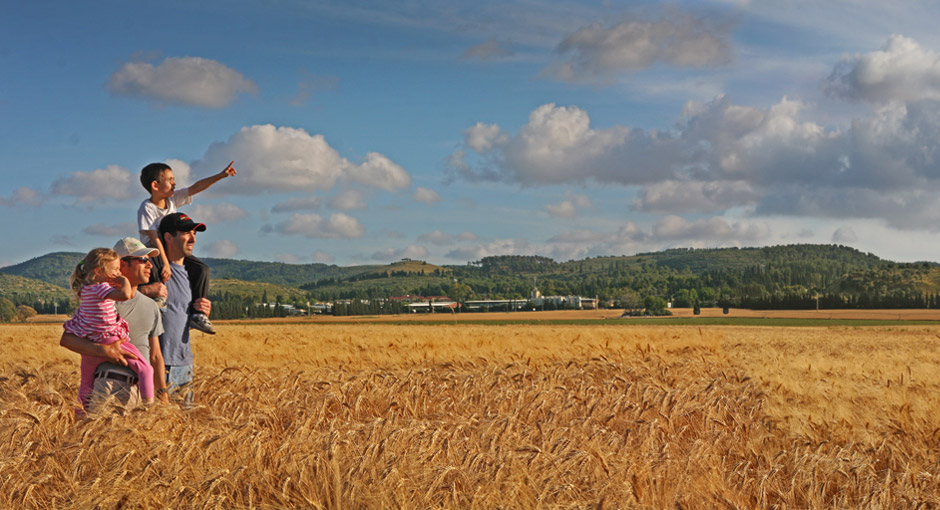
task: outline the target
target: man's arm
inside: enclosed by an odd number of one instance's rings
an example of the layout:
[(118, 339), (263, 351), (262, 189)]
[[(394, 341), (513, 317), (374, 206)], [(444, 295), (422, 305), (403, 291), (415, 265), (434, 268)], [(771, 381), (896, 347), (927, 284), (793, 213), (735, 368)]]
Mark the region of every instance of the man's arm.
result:
[(236, 170), (233, 166), (234, 162), (232, 160), (226, 168), (219, 173), (209, 177), (200, 180), (189, 187), (189, 195), (191, 196), (203, 191), (222, 179), (227, 177), (236, 175)]
[(160, 297), (166, 298), (168, 295), (167, 288), (163, 282), (156, 282), (154, 283), (139, 285), (137, 291), (152, 299), (156, 299)]
[(165, 403), (169, 402), (166, 385), (165, 364), (159, 341), (159, 337), (153, 336), (149, 338), (150, 352), (150, 363), (153, 368), (154, 386), (155, 393), (158, 399)]
[(124, 366), (128, 366), (125, 358), (140, 359), (134, 354), (124, 350), (121, 346), (121, 342), (116, 342), (108, 345), (96, 343), (69, 333), (63, 333), (59, 345), (79, 354), (102, 357), (113, 363)]

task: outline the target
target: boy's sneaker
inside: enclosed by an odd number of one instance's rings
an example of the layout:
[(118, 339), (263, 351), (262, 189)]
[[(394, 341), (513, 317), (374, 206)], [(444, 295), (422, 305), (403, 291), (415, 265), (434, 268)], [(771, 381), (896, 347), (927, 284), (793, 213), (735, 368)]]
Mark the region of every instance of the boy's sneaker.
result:
[(204, 314), (200, 313), (195, 313), (190, 316), (188, 322), (188, 326), (208, 334), (213, 335), (217, 333), (208, 317)]

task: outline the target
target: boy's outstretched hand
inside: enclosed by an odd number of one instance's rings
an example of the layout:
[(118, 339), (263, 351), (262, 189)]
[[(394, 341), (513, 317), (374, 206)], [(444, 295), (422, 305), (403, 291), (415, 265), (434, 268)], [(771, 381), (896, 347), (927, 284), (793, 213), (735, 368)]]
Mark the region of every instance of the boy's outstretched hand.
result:
[(229, 164), (220, 174), (223, 178), (236, 175), (237, 172), (233, 165), (235, 161), (233, 161), (229, 163)]

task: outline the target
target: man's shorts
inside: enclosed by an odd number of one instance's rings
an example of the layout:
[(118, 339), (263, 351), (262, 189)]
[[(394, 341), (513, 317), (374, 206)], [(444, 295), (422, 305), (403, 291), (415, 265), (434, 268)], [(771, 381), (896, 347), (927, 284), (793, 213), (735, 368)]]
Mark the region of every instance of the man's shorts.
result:
[(128, 408), (133, 408), (142, 404), (136, 376), (131, 376), (118, 371), (106, 369), (96, 372), (93, 388), (86, 407), (89, 413), (93, 412), (108, 403), (118, 404)]

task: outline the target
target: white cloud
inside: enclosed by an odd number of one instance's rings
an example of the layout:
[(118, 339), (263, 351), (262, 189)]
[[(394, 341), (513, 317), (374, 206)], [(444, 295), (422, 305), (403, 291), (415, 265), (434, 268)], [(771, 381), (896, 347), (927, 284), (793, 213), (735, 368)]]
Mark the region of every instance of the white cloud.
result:
[(827, 91), (836, 97), (881, 103), (893, 101), (909, 102), (927, 99), (934, 100), (940, 99), (940, 54), (921, 47), (915, 40), (899, 35), (892, 35), (881, 49), (862, 55), (844, 58), (834, 69), (828, 80)]
[(0, 207), (22, 207), (26, 206), (33, 207), (37, 207), (41, 205), (43, 201), (43, 197), (40, 193), (29, 187), (19, 187), (8, 197), (0, 197)]
[(584, 27), (566, 36), (556, 49), (561, 57), (543, 71), (543, 75), (566, 81), (609, 81), (611, 76), (621, 72), (630, 72), (648, 68), (657, 63), (662, 63), (678, 67), (712, 67), (729, 63), (732, 53), (729, 39), (732, 25), (711, 23), (706, 19), (675, 11), (669, 17), (656, 21), (628, 20), (607, 28), (597, 24)]
[(413, 198), (415, 201), (427, 204), (431, 204), (440, 201), (441, 198), (439, 194), (434, 190), (422, 187), (417, 187), (413, 195)]
[(393, 249), (391, 248), (373, 253), (370, 258), (373, 260), (384, 261), (392, 261), (407, 258), (419, 260), (425, 259), (428, 255), (428, 250), (423, 247), (415, 245), (410, 245), (406, 247), (398, 249)]
[(544, 209), (550, 216), (562, 218), (572, 218), (577, 216), (580, 208), (581, 209), (594, 207), (592, 201), (585, 195), (568, 193), (567, 195), (569, 198), (557, 204), (548, 204), (544, 206)]
[(543, 207), (550, 216), (562, 218), (572, 218), (576, 216), (578, 212), (573, 202), (569, 200), (565, 200), (558, 204), (548, 204)]
[(86, 227), (81, 231), (87, 234), (97, 236), (114, 237), (115, 241), (120, 238), (127, 237), (138, 237), (138, 229), (137, 224), (130, 222), (113, 225), (98, 223)]
[(730, 224), (724, 219), (719, 217), (690, 221), (676, 215), (668, 215), (660, 219), (653, 227), (652, 232), (654, 237), (661, 241), (688, 240), (699, 240), (708, 242), (721, 243), (729, 241), (752, 243), (766, 239), (769, 235), (769, 229), (766, 225), (738, 223)]
[(242, 209), (236, 205), (230, 203), (210, 204), (197, 204), (192, 206), (192, 211), (190, 215), (196, 221), (210, 225), (216, 224), (228, 221), (236, 221), (245, 217), (247, 213)]
[(439, 230), (437, 230), (419, 235), (417, 239), (420, 242), (428, 242), (437, 245), (445, 245), (452, 244), (454, 240), (453, 236), (445, 233)]
[[(718, 214), (740, 206), (758, 215), (783, 215), (846, 218), (881, 218), (900, 228), (940, 228), (940, 101), (888, 104), (840, 129), (828, 129), (808, 118), (811, 105), (785, 98), (766, 109), (737, 105), (721, 95), (708, 103), (689, 102), (672, 131), (646, 131), (616, 125), (606, 129), (592, 129), (587, 113), (575, 106), (542, 105), (531, 112), (528, 122), (515, 134), (506, 134), (504, 141), (476, 145), (487, 150), (480, 152), (465, 144), (459, 149), (462, 167), (453, 169), (464, 179), (515, 182), (524, 186), (593, 183), (643, 187), (632, 208), (640, 211), (672, 214), (696, 212)], [(553, 214), (571, 214), (574, 203), (556, 205)]]
[(157, 66), (146, 62), (130, 62), (125, 64), (110, 77), (109, 89), (112, 94), (144, 99), (161, 103), (212, 108), (222, 108), (234, 101), (239, 93), (257, 93), (257, 86), (238, 72), (214, 60), (196, 57), (167, 58)]
[(411, 183), (410, 175), (401, 167), (382, 154), (374, 152), (368, 152), (365, 161), (359, 165), (351, 165), (348, 170), (353, 179), (361, 183), (380, 188), (387, 191), (394, 191), (400, 189), (407, 188)]
[(285, 202), (279, 203), (272, 207), (271, 213), (291, 212), (307, 210), (318, 210), (321, 206), (321, 198), (313, 196), (311, 197), (307, 197), (290, 199)]
[(465, 231), (458, 235), (458, 239), (462, 241), (474, 241), (478, 239), (478, 237), (475, 233), (467, 231)]
[(219, 258), (231, 258), (236, 256), (239, 252), (239, 248), (234, 242), (227, 240), (219, 240), (209, 244), (205, 249), (209, 256)]
[(334, 262), (335, 258), (331, 254), (324, 252), (320, 250), (316, 250), (312, 255), (313, 262), (319, 263), (330, 264)]
[(632, 209), (640, 211), (662, 213), (712, 212), (725, 210), (731, 207), (755, 204), (760, 195), (747, 183), (742, 181), (720, 181), (710, 182), (668, 180), (647, 185), (632, 204)]
[(132, 193), (134, 181), (139, 183), (139, 178), (135, 180), (126, 168), (116, 165), (110, 165), (103, 169), (97, 169), (90, 172), (78, 171), (72, 173), (66, 177), (59, 177), (53, 182), (51, 190), (53, 194), (64, 196), (74, 196), (79, 204), (87, 205), (104, 199), (121, 200), (132, 198), (140, 195)]
[(363, 210), (369, 208), (363, 197), (362, 193), (356, 190), (349, 189), (343, 191), (338, 194), (329, 202), (329, 206), (334, 209), (349, 211), (354, 210)]
[(334, 213), (327, 221), (319, 215), (311, 213), (307, 214), (297, 213), (287, 220), (279, 223), (269, 230), (285, 235), (300, 235), (310, 238), (343, 239), (359, 238), (363, 236), (365, 231), (357, 219), (342, 213)]
[(344, 158), (328, 144), (322, 135), (312, 135), (301, 129), (286, 127), (277, 127), (269, 124), (244, 127), (225, 142), (211, 144), (203, 159), (193, 164), (195, 169), (218, 172), (234, 159), (239, 174), (226, 183), (225, 190), (245, 194), (256, 194), (272, 191), (296, 192), (332, 189), (340, 181), (352, 181), (389, 191), (394, 191), (410, 187), (411, 176), (401, 167), (379, 153), (369, 152), (362, 163), (357, 165)]
[(492, 148), (494, 144), (503, 143), (507, 140), (507, 135), (502, 132), (497, 124), (486, 124), (479, 122), (464, 131), (465, 137), (466, 145), (477, 152), (484, 152)]

